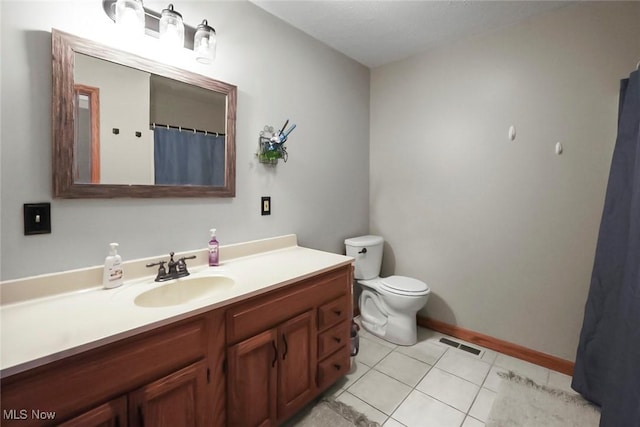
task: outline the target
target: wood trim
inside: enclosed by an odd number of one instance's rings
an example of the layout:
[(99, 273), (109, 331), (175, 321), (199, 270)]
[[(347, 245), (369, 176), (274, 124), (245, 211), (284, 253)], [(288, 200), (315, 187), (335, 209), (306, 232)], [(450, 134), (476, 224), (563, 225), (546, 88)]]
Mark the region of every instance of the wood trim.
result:
[(560, 358), (509, 342), (443, 322), (427, 317), (417, 316), (417, 325), (449, 335), (516, 358), (520, 359), (569, 375), (573, 375), (574, 363)]
[[(118, 198), (122, 197), (139, 198), (195, 197), (235, 197), (236, 169), (236, 141), (237, 87), (233, 85), (119, 50), (54, 29), (52, 33), (52, 96), (53, 170), (53, 198)], [(73, 107), (75, 53), (84, 54), (158, 75), (224, 94), (227, 98), (227, 120), (225, 152), (226, 159), (225, 185), (220, 187), (189, 185), (127, 185), (105, 184), (78, 184), (74, 182), (73, 166), (74, 160), (74, 105)]]
[(85, 95), (89, 98), (90, 106), (91, 149), (91, 183), (96, 184), (100, 184), (100, 115), (99, 88), (80, 84), (75, 84), (74, 87), (76, 98), (77, 100), (80, 95)]

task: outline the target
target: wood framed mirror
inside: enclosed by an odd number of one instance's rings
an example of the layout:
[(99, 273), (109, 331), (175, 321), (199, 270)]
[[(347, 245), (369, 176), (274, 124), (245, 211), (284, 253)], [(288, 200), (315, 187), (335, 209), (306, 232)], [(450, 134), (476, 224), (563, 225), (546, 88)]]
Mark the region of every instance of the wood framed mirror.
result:
[(237, 90), (236, 86), (118, 50), (54, 29), (52, 35), (53, 90), (52, 95), (53, 159), (53, 194), (55, 198), (105, 198), (134, 197), (147, 198), (176, 197), (235, 197), (235, 146)]

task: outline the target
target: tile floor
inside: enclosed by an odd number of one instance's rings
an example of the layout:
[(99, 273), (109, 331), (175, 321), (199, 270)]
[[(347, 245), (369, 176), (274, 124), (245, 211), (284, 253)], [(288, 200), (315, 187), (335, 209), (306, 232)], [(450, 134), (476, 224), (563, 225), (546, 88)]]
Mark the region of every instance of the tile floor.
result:
[[(538, 383), (569, 391), (571, 378), (563, 374), (423, 328), (418, 328), (418, 342), (411, 347), (397, 346), (380, 339), (360, 328), (360, 351), (356, 359), (355, 369), (331, 388), (326, 393), (364, 413), (369, 418), (387, 427), (405, 426), (410, 427), (483, 427), (495, 398), (501, 378), (496, 373), (510, 370), (532, 379)], [(478, 356), (439, 342), (443, 336), (482, 350)]]

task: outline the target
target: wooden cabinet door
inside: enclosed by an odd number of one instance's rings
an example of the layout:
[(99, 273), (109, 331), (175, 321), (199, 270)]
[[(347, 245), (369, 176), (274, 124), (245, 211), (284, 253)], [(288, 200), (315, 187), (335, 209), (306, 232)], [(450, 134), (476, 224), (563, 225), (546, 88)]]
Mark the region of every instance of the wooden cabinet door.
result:
[(227, 388), (227, 419), (229, 427), (264, 427), (276, 425), (277, 411), (277, 363), (278, 356), (277, 345), (277, 329), (271, 329), (254, 336), (228, 348), (227, 357), (228, 365)]
[(61, 427), (127, 427), (127, 400), (125, 395), (123, 397), (110, 401), (80, 415), (59, 425)]
[(312, 309), (281, 324), (278, 328), (278, 348), (279, 352), (278, 373), (278, 418), (283, 419), (287, 418), (301, 408), (312, 398), (315, 392), (314, 371), (315, 365), (316, 345), (314, 332), (315, 328), (315, 318)]
[(153, 382), (129, 394), (129, 425), (134, 426), (173, 427), (184, 427), (205, 426), (205, 421), (206, 397), (207, 367), (203, 359), (169, 375)]

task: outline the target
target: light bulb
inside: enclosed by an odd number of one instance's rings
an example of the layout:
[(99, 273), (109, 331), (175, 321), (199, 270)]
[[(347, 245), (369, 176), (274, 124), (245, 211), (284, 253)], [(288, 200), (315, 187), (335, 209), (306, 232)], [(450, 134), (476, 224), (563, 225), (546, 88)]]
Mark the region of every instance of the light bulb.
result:
[(119, 26), (121, 31), (127, 35), (134, 36), (144, 35), (145, 25), (145, 15), (141, 0), (118, 0), (116, 4), (116, 24)]
[(172, 4), (169, 4), (168, 8), (163, 10), (160, 18), (159, 27), (160, 39), (167, 47), (176, 48), (180, 48), (184, 47), (184, 25), (182, 15), (175, 11)]
[(194, 51), (196, 55), (196, 60), (201, 63), (206, 64), (212, 63), (215, 58), (216, 48), (216, 34), (214, 29), (208, 25), (206, 18), (197, 28), (194, 38)]

